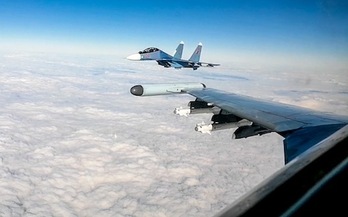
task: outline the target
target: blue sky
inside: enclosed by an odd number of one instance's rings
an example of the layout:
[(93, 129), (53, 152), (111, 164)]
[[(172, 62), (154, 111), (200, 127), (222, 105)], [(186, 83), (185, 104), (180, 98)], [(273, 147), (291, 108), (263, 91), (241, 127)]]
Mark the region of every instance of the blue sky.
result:
[(112, 54), (123, 56), (150, 46), (162, 47), (165, 51), (172, 52), (180, 41), (185, 41), (184, 55), (189, 56), (198, 42), (202, 42), (204, 46), (203, 55), (208, 58), (227, 60), (231, 59), (270, 61), (277, 59), (284, 60), (302, 61), (307, 58), (313, 64), (327, 60), (332, 64), (336, 63), (344, 67), (348, 59), (348, 4), (344, 1), (215, 1), (149, 1), (142, 1), (132, 0), (128, 1), (94, 0), (67, 0), (0, 0), (0, 46), (5, 50), (21, 50), (82, 53)]

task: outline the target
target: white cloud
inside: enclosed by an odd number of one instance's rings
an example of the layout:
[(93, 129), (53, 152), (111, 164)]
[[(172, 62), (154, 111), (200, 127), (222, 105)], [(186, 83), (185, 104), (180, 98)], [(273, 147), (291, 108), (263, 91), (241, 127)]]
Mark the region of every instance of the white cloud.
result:
[[(283, 166), (282, 138), (275, 134), (239, 140), (231, 140), (232, 130), (222, 131), (207, 136), (194, 132), (194, 124), (210, 120), (210, 115), (194, 115), (185, 119), (172, 114), (174, 107), (183, 106), (193, 97), (184, 95), (143, 98), (133, 96), (128, 92), (131, 86), (139, 83), (192, 81), (205, 83), (209, 86), (244, 94), (281, 101), (307, 103), (308, 107), (329, 108), (334, 112), (336, 107), (347, 109), (347, 88), (347, 81), (335, 78), (342, 85), (337, 88), (337, 82), (325, 82), (315, 76), (313, 85), (302, 87), (300, 82), (289, 83), (289, 78), (301, 79), (301, 74), (294, 74), (222, 68), (191, 70), (165, 69), (153, 63), (134, 62), (110, 57), (81, 57), (33, 55), (5, 55), (0, 60), (0, 157), (0, 216), (131, 216), (205, 216), (213, 215)], [(315, 99), (301, 97), (304, 92)], [(320, 90), (325, 92), (311, 92), (307, 90)], [(314, 103), (318, 98), (321, 103)]]

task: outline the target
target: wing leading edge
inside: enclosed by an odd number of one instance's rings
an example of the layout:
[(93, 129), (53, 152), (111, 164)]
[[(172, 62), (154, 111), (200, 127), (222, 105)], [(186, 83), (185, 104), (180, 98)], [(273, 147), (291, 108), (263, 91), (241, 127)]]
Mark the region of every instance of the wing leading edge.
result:
[[(270, 101), (262, 100), (255, 98), (226, 92), (210, 88), (206, 88), (204, 84), (192, 86), (191, 82), (189, 87), (182, 84), (180, 91), (170, 93), (187, 93), (197, 98), (195, 101), (190, 101), (188, 109), (179, 108), (175, 109), (175, 114), (185, 115), (204, 112), (213, 112), (212, 120), (212, 124), (206, 125), (197, 125), (196, 130), (203, 133), (221, 129), (232, 128), (237, 128), (233, 135), (235, 139), (275, 132), (284, 137), (284, 149), (285, 163), (289, 162), (308, 149), (329, 136), (344, 126), (348, 124), (348, 117), (338, 116), (286, 104)], [(173, 89), (173, 84), (160, 84), (168, 91), (163, 91), (163, 94), (168, 94), (169, 90)], [(155, 89), (156, 85), (144, 87), (149, 93), (153, 87)], [(162, 95), (162, 92), (156, 92), (156, 95)], [(139, 87), (140, 85), (132, 87), (131, 92), (134, 87)]]

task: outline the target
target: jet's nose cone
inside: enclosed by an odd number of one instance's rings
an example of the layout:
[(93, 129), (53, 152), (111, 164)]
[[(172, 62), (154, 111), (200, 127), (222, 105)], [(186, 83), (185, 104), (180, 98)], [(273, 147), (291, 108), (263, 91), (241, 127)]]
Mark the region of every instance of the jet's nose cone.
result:
[(131, 94), (135, 95), (136, 96), (142, 96), (144, 92), (144, 88), (140, 85), (137, 85), (133, 86), (130, 90)]
[(141, 59), (141, 55), (139, 54), (135, 54), (128, 56), (127, 59), (130, 60), (140, 60)]

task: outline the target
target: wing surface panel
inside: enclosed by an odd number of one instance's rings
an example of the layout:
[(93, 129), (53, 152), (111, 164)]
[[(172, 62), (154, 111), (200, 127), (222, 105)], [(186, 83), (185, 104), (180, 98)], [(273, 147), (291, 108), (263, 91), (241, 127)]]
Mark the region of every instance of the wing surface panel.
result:
[(262, 100), (246, 96), (239, 95), (210, 88), (204, 88), (206, 89), (189, 91), (188, 93), (206, 102), (212, 103), (216, 106), (242, 118), (244, 118), (261, 125), (275, 132), (283, 132), (298, 129), (302, 127), (333, 124), (341, 124), (347, 122), (339, 120), (343, 117), (340, 117), (318, 112), (312, 110), (275, 102)]

